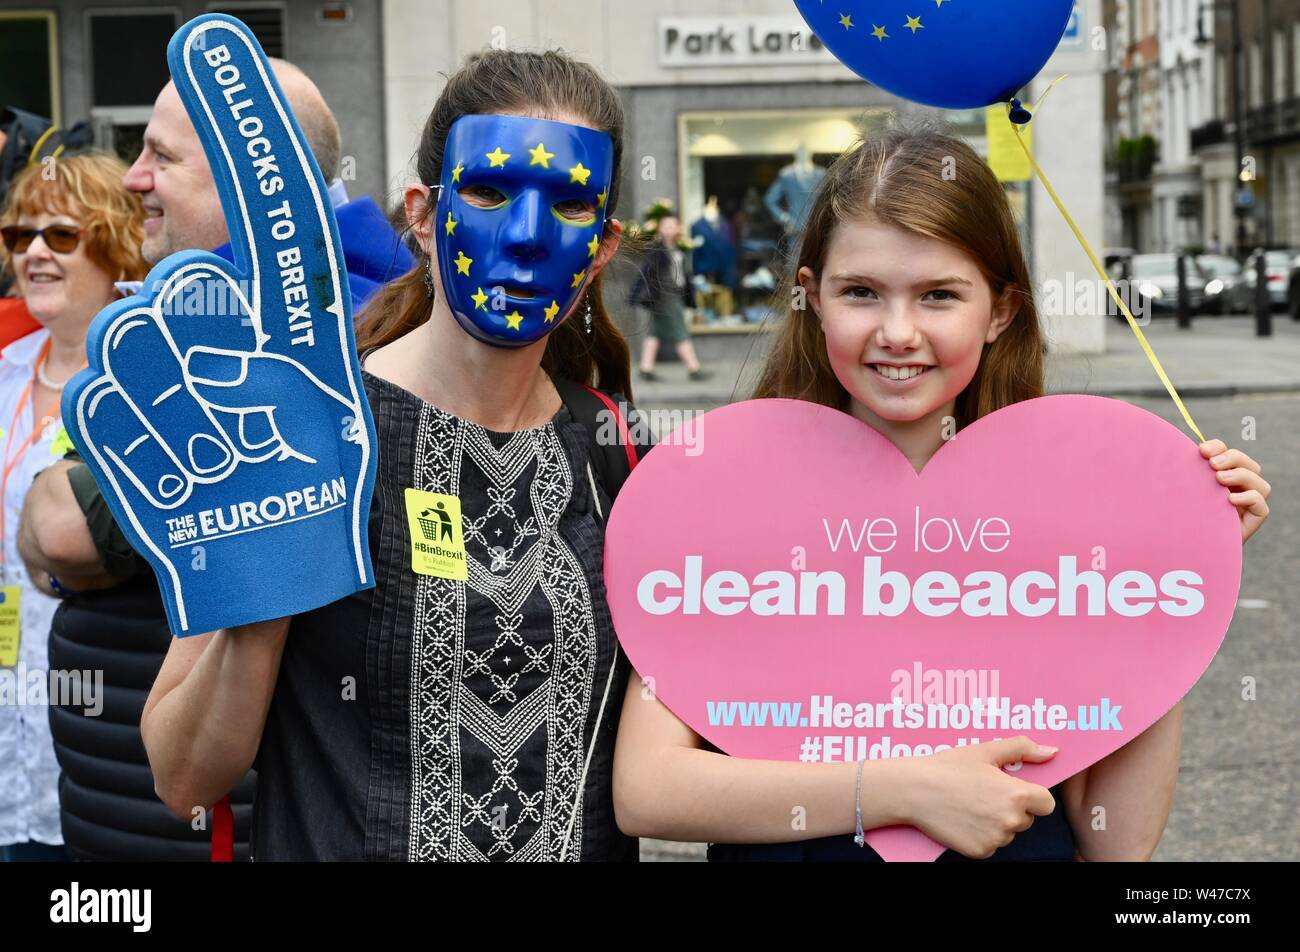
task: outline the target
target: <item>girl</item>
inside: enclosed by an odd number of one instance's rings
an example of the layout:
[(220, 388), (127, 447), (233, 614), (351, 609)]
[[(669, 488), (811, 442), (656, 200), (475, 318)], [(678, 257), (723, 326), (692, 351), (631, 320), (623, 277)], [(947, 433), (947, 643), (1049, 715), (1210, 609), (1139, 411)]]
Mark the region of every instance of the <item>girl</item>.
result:
[[(799, 252), (797, 280), (809, 307), (792, 309), (779, 332), (755, 396), (805, 399), (845, 411), (886, 436), (919, 472), (942, 444), (945, 417), (954, 417), (959, 428), (996, 409), (1043, 394), (1043, 346), (1027, 266), (1003, 189), (985, 163), (964, 142), (938, 133), (891, 131), (862, 144), (836, 161), (816, 197)], [(913, 758), (843, 764), (807, 764), (735, 759), (713, 750), (632, 678), (626, 693), (615, 766), (615, 804), (620, 828), (632, 835), (711, 842), (710, 859), (879, 860), (877, 853), (854, 845), (857, 770), (861, 769), (860, 804), (863, 828), (908, 823), (950, 849), (941, 859), (1148, 859), (1158, 843), (1171, 806), (1178, 766), (1181, 704), (1129, 744), (1050, 791), (1005, 773), (1004, 763), (1049, 761), (1056, 751), (1022, 736)], [(1268, 515), (1268, 487), (1255, 461), (1215, 439), (1200, 446), (1241, 514), (1243, 542)], [(1108, 831), (1093, 831), (1090, 810), (1097, 802), (1108, 805)], [(791, 810), (803, 806), (807, 829), (792, 831)]]
[[(610, 216), (617, 202), (624, 118), (617, 93), (591, 68), (560, 54), (494, 50), (476, 56), (449, 79), (425, 125), (416, 160), (419, 181), (405, 191), (405, 210), (419, 255), (416, 267), (378, 294), (362, 316), (359, 343), (380, 451), (369, 529), (377, 586), (302, 616), (174, 641), (147, 705), (142, 728), (160, 795), (178, 816), (215, 802), (255, 764), (259, 775), (250, 849), (256, 859), (498, 860), (635, 859), (637, 846), (614, 826), (611, 792), (612, 745), (627, 667), (617, 651), (601, 578), (604, 514), (617, 487), (595, 446), (587, 384), (628, 394), (630, 353), (602, 304), (599, 274), (618, 248), (621, 224)], [(421, 538), (458, 557), (418, 567)]]

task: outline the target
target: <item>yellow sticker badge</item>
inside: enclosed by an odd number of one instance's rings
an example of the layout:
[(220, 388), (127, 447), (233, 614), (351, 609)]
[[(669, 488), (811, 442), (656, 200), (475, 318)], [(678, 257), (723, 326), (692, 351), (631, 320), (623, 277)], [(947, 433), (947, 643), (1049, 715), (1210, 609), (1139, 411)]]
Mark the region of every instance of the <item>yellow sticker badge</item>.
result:
[(460, 500), (455, 496), (405, 488), (405, 497), (412, 547), (412, 568), (415, 573), (457, 580), (468, 580), (468, 570), (463, 536)]
[(61, 459), (67, 453), (75, 448), (65, 427), (61, 427), (58, 433), (51, 444), (50, 451), (51, 455)]
[(20, 637), (21, 601), (21, 587), (16, 585), (0, 586), (0, 667), (15, 667), (18, 661)]

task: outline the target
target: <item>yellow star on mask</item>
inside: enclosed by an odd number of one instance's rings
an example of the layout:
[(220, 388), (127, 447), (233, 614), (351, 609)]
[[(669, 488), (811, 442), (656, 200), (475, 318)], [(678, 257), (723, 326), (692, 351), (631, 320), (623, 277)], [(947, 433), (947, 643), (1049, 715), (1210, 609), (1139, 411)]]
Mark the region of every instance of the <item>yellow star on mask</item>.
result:
[(852, 23), (850, 15), (844, 14), (839, 17), (839, 23), (849, 30), (854, 24)]
[(486, 303), (488, 296), (481, 287), (478, 287), (477, 292), (470, 297), (474, 302), (476, 309), (480, 309), (487, 310)]
[(601, 192), (597, 194), (597, 200), (598, 208), (603, 207), (607, 198), (607, 192)]
[(452, 171), (452, 183), (459, 183), (459, 176), (464, 169), (463, 165), (458, 162)]
[(457, 257), (454, 261), (457, 271), (462, 275), (468, 276), (470, 266), (473, 260), (466, 256), (463, 251), (458, 251)]
[(522, 314), (521, 316), (517, 310), (506, 316), (507, 325), (509, 329), (517, 331), (520, 330), (520, 324), (522, 320)]
[(889, 36), (883, 26), (874, 26), (873, 35), (881, 41), (882, 41)]
[(573, 279), (571, 285), (573, 289), (579, 287), (586, 275), (585, 269), (573, 275)]
[(924, 29), (919, 17), (908, 16), (905, 27), (911, 30), (915, 34), (918, 29)]
[(457, 224), (449, 210), (447, 214), (447, 219), (445, 223), (445, 232), (447, 236), (453, 235)]
[(545, 149), (544, 144), (539, 142), (536, 148), (528, 150), (531, 156), (530, 166), (540, 164), (545, 168), (549, 169), (549, 159), (554, 157), (555, 153), (548, 153)]
[(499, 146), (491, 153), (484, 154), (489, 161), (491, 168), (503, 167), (505, 163), (511, 156), (511, 154), (503, 153)]
[(600, 243), (600, 238), (597, 234), (593, 234), (590, 241), (587, 244), (589, 256), (593, 258), (596, 256)]
[(570, 183), (578, 183), (586, 186), (591, 170), (587, 169), (580, 162), (576, 165), (568, 170), (571, 176)]
[(557, 315), (559, 310), (559, 306), (557, 302), (553, 300), (548, 307), (544, 308), (545, 322), (547, 323), (551, 323)]

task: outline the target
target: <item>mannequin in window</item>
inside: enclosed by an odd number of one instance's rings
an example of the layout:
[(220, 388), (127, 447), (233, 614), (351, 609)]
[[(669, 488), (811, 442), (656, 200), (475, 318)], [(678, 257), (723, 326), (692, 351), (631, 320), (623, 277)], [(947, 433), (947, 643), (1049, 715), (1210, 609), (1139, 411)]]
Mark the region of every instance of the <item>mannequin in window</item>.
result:
[(733, 226), (720, 214), (717, 195), (710, 195), (699, 218), (691, 226), (693, 245), (693, 271), (709, 281), (710, 289), (704, 293), (707, 298), (706, 305), (720, 317), (726, 317), (734, 312), (733, 292), (736, 285), (736, 242)]
[(771, 213), (784, 227), (787, 236), (798, 234), (813, 196), (825, 173), (823, 169), (813, 162), (807, 146), (803, 142), (795, 144), (794, 161), (780, 170), (776, 180), (768, 190), (764, 199), (766, 206)]

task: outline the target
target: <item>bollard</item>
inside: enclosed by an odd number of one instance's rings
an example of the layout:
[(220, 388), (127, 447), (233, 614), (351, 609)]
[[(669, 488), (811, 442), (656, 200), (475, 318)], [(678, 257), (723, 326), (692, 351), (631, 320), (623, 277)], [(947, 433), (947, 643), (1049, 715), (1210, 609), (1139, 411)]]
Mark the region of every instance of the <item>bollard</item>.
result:
[(1255, 262), (1255, 283), (1256, 337), (1267, 337), (1272, 335), (1272, 307), (1268, 289), (1268, 280), (1266, 256), (1262, 248), (1257, 254)]
[(1187, 268), (1187, 258), (1185, 254), (1180, 253), (1177, 258), (1176, 266), (1177, 284), (1176, 304), (1177, 308), (1177, 326), (1181, 329), (1190, 329), (1191, 323)]

